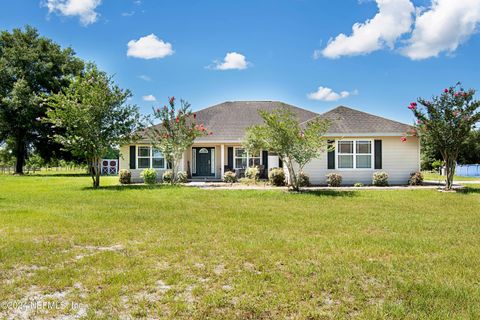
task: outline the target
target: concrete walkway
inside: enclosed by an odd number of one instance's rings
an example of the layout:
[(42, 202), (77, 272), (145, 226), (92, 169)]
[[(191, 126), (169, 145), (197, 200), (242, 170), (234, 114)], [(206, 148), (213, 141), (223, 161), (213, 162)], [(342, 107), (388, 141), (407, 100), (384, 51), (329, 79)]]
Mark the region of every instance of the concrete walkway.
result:
[[(255, 185), (248, 185), (237, 183), (232, 184), (221, 182), (191, 182), (184, 185), (186, 186), (212, 190), (282, 190), (287, 191), (288, 187), (277, 187), (266, 184), (268, 183), (260, 182)], [(408, 190), (431, 189), (440, 189), (445, 184), (440, 184), (437, 182), (425, 182), (425, 185), (421, 186), (413, 186), (405, 185), (382, 187), (373, 186), (355, 187), (351, 186), (337, 187), (320, 186), (302, 187), (302, 190), (308, 191), (325, 190), (351, 191), (356, 190)], [(453, 189), (462, 189), (463, 185), (455, 184)]]

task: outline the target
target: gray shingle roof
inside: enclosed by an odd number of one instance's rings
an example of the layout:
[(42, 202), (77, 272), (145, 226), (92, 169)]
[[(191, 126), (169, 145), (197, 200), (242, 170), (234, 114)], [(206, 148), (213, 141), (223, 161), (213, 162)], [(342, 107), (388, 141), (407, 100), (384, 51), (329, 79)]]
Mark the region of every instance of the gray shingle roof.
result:
[(364, 133), (376, 133), (399, 134), (404, 134), (413, 127), (412, 126), (384, 118), (343, 106), (339, 106), (318, 116), (333, 121), (328, 131), (329, 134), (341, 134)]
[(200, 110), (196, 112), (196, 122), (199, 124), (203, 123), (207, 130), (214, 134), (198, 138), (195, 142), (226, 141), (242, 141), (244, 137), (246, 128), (252, 125), (259, 124), (263, 122), (258, 113), (259, 110), (264, 110), (271, 111), (277, 108), (285, 107), (291, 110), (299, 119), (304, 125), (307, 121), (317, 117), (333, 120), (328, 133), (333, 134), (343, 135), (355, 133), (370, 133), (397, 134), (402, 135), (409, 130), (411, 126), (398, 122), (353, 109), (343, 106), (339, 106), (325, 113), (320, 114), (278, 101), (236, 101), (234, 102), (225, 102)]
[(252, 125), (264, 123), (257, 111), (262, 110), (271, 111), (277, 108), (285, 107), (291, 110), (299, 119), (302, 122), (317, 116), (319, 114), (278, 101), (236, 101), (234, 102), (225, 102), (196, 112), (197, 117), (196, 120), (198, 124), (203, 123), (213, 134), (208, 136), (197, 138), (197, 142), (206, 141), (223, 140), (230, 141), (242, 141), (244, 137), (246, 128)]

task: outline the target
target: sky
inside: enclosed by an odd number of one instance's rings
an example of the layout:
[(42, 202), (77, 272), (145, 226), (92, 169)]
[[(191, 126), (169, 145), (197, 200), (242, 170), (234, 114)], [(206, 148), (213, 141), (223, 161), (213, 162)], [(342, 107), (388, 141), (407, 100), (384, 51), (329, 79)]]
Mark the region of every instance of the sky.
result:
[(428, 98), (460, 80), (466, 88), (480, 89), (480, 37), (478, 33), (480, 18), (480, 0), (343, 0), (339, 1), (319, 0), (117, 0), (20, 0), (2, 2), (0, 10), (0, 30), (10, 30), (30, 25), (38, 29), (40, 34), (50, 38), (64, 47), (71, 46), (82, 59), (95, 62), (101, 69), (113, 75), (117, 84), (132, 91), (133, 97), (130, 102), (138, 105), (142, 113), (149, 114), (153, 107), (164, 105), (171, 96), (189, 101), (195, 111), (224, 101), (245, 100), (278, 100), (320, 113), (342, 105), (407, 123), (413, 123), (413, 117), (407, 106), (419, 97)]

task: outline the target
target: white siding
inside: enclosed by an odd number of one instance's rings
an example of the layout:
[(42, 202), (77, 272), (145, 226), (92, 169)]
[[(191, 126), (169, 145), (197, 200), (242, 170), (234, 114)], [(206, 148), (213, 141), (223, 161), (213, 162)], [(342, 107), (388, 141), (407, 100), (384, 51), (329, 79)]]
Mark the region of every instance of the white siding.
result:
[(419, 140), (415, 137), (408, 137), (406, 142), (402, 142), (399, 137), (362, 137), (356, 139), (378, 139), (382, 140), (382, 170), (351, 170), (327, 170), (327, 152), (323, 153), (320, 158), (314, 160), (305, 166), (304, 170), (306, 174), (310, 176), (310, 182), (313, 184), (326, 184), (326, 175), (333, 172), (339, 173), (343, 179), (342, 184), (353, 184), (357, 182), (361, 182), (365, 184), (372, 184), (372, 174), (377, 171), (386, 171), (389, 175), (389, 184), (407, 184), (411, 172), (418, 171), (420, 167)]

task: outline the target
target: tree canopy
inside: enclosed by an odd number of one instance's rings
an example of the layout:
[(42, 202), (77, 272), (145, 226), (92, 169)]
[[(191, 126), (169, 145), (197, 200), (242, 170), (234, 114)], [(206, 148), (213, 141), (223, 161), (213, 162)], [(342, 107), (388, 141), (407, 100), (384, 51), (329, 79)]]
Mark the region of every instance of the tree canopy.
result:
[(416, 102), (412, 102), (408, 108), (412, 111), (417, 120), (417, 131), (421, 136), (422, 139), (431, 149), (439, 151), (445, 163), (446, 173), (446, 190), (451, 189), (455, 170), (455, 166), (461, 151), (465, 149), (467, 139), (476, 125), (480, 120), (480, 101), (474, 99), (475, 89), (465, 90), (459, 82), (455, 85), (445, 89), (440, 95), (432, 97), (430, 101), (420, 97), (417, 101), (422, 106), (418, 106)]
[(141, 129), (141, 119), (137, 106), (125, 104), (127, 100), (131, 95), (130, 91), (119, 88), (107, 74), (98, 70), (95, 65), (89, 64), (86, 69), (85, 74), (77, 76), (66, 89), (59, 93), (51, 96), (48, 100), (49, 108), (45, 122), (51, 123), (56, 127), (62, 128), (64, 132), (54, 136), (55, 140), (60, 143), (74, 154), (85, 159), (88, 163), (94, 187), (98, 187), (100, 183), (100, 159), (110, 151), (111, 147), (131, 142), (135, 137), (134, 133)]
[(71, 48), (63, 49), (51, 40), (40, 36), (36, 29), (28, 26), (23, 30), (15, 28), (12, 32), (4, 31), (0, 33), (0, 142), (7, 142), (16, 160), (16, 173), (23, 173), (23, 168), (28, 149), (35, 148), (45, 159), (60, 154), (60, 146), (48, 137), (57, 130), (48, 123), (41, 122), (40, 119), (45, 116), (46, 107), (42, 102), (44, 97), (56, 93), (69, 84), (71, 78), (81, 73), (84, 65)]
[[(300, 190), (300, 176), (305, 165), (315, 158), (319, 157), (321, 153), (326, 151), (327, 141), (324, 136), (330, 125), (330, 121), (318, 118), (313, 119), (301, 124), (293, 112), (285, 108), (279, 108), (270, 112), (262, 110), (258, 111), (264, 123), (260, 125), (255, 125), (247, 129), (244, 145), (248, 152), (258, 152), (261, 150), (266, 150), (276, 153), (283, 162), (287, 169), (289, 184), (292, 189), (296, 191)], [(294, 169), (297, 164), (298, 170)]]

